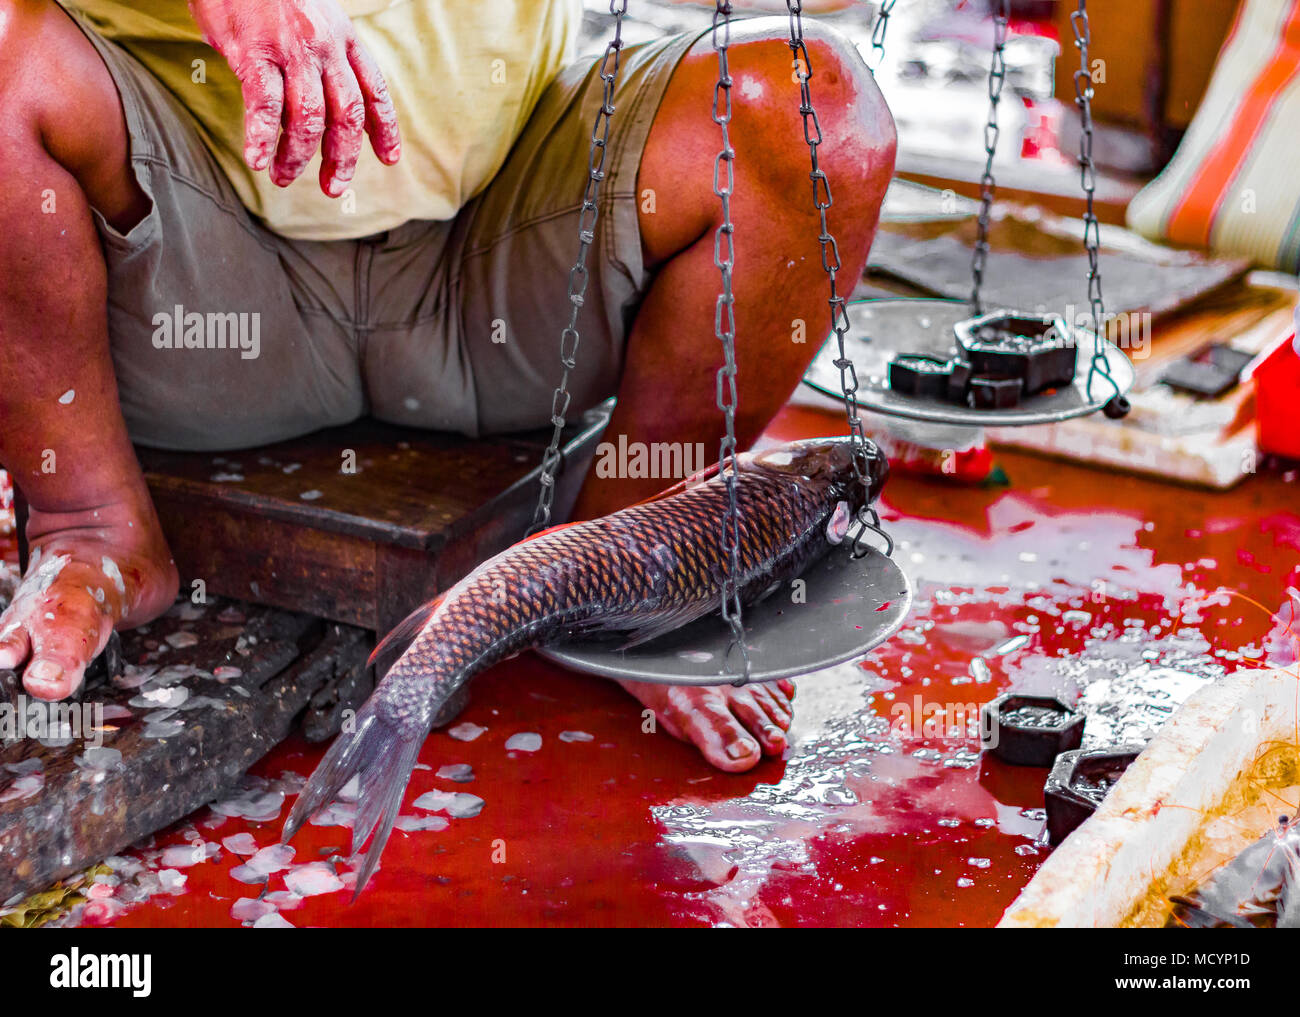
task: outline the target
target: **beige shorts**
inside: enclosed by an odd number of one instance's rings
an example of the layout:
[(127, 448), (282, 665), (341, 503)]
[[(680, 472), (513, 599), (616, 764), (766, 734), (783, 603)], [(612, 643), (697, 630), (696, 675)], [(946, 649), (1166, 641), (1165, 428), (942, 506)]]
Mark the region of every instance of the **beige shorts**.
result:
[[(570, 314), (567, 278), (578, 248), (578, 213), (587, 175), (591, 129), (601, 96), (598, 59), (571, 64), (550, 85), (494, 181), (450, 221), (415, 221), (366, 239), (325, 242), (289, 240), (270, 231), (246, 211), (206, 147), (193, 117), (134, 58), (78, 21), (103, 58), (119, 90), (129, 132), (131, 165), (153, 208), (124, 236), (95, 214), (107, 261), (109, 330), (123, 413), (133, 439), (148, 446), (186, 450), (224, 450), (269, 443), (370, 415), (392, 423), (475, 435), (542, 426), (550, 420), (552, 391), (558, 379), (560, 333)], [(626, 48), (622, 56), (588, 287), (579, 320), (580, 352), (570, 383), (574, 413), (615, 393), (621, 372), (626, 335), (650, 277), (643, 262), (635, 186), (642, 150), (669, 79), (695, 37), (678, 36)], [(180, 333), (180, 348), (158, 348)]]

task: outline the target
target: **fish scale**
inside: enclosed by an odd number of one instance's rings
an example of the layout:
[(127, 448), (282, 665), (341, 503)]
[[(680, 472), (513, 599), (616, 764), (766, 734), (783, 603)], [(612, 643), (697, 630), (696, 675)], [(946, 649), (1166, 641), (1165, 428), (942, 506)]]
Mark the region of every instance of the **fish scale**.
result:
[[(512, 547), (479, 566), (441, 598), (414, 613), (380, 645), (414, 637), (357, 716), (353, 730), (340, 734), (304, 789), (285, 824), (285, 840), (353, 776), (360, 774), (354, 852), (376, 831), (357, 883), (358, 893), (373, 870), (392, 827), (418, 751), (440, 708), (471, 676), (526, 648), (606, 633), (622, 635), (629, 645), (685, 624), (718, 608), (727, 564), (720, 540), (728, 503), (727, 486), (714, 467), (651, 500), (595, 520), (556, 527)], [(849, 437), (798, 442), (738, 458), (738, 588), (743, 603), (797, 574), (845, 537), (849, 523), (878, 495), (888, 465), (873, 444), (867, 443), (870, 490), (856, 483)]]

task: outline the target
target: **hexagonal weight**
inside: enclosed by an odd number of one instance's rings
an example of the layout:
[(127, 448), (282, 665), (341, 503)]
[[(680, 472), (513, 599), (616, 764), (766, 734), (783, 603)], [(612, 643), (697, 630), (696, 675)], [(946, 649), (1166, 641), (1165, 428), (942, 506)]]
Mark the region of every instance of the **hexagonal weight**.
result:
[(888, 368), (890, 389), (909, 395), (944, 398), (948, 390), (951, 373), (950, 365), (936, 358), (922, 355), (900, 354), (891, 361)]
[(1053, 845), (1059, 844), (1097, 809), (1109, 791), (1144, 748), (1145, 744), (1132, 744), (1096, 750), (1074, 749), (1059, 755), (1044, 785), (1044, 798), (1049, 838)]
[(958, 348), (962, 358), (969, 362), (975, 375), (1020, 378), (1025, 395), (1034, 395), (1044, 390), (1072, 384), (1078, 351), (1068, 327), (1060, 314), (1038, 314), (1001, 310), (958, 322), (953, 326)]
[(1051, 766), (1060, 753), (1080, 747), (1086, 717), (1057, 698), (1010, 693), (1005, 693), (983, 707), (981, 719), (984, 747), (1001, 760), (1014, 765), (1035, 766)]
[(1015, 407), (1019, 402), (1022, 390), (1022, 381), (1017, 377), (997, 377), (978, 375), (970, 379), (968, 390), (969, 404), (978, 409), (1003, 409)]

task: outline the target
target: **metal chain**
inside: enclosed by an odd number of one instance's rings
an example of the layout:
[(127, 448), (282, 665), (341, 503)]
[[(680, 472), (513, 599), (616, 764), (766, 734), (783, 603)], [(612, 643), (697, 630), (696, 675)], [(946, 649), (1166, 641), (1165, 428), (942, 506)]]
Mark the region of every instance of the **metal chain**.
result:
[[(818, 118), (812, 101), (810, 83), (813, 71), (802, 33), (802, 0), (787, 0), (790, 30), (790, 45), (800, 86), (800, 107), (805, 138), (810, 153), (813, 200), (820, 219), (818, 238), (823, 266), (829, 281), (831, 322), (837, 338), (838, 356), (834, 364), (839, 369), (856, 482), (868, 489), (866, 444), (856, 396), (858, 381), (853, 361), (846, 353), (846, 336), (850, 326), (844, 298), (838, 291), (837, 275), (841, 267), (837, 242), (828, 225), (828, 210), (833, 202), (827, 177), (819, 165), (818, 148), (823, 140)], [(881, 17), (887, 18), (890, 2), (881, 10)], [(883, 42), (883, 28), (880, 35)]]
[(1005, 46), (1009, 15), (1009, 0), (995, 0), (997, 7), (994, 12), (994, 45), (988, 80), (989, 112), (984, 131), (985, 167), (981, 180), (981, 205), (978, 221), (977, 237), (972, 256), (972, 272), (973, 286), (970, 301), (972, 313), (978, 315), (983, 313), (981, 291), (989, 247), (988, 238), (989, 223), (996, 187), (993, 169), (1000, 132), (998, 124), (998, 112), (1005, 75)]
[(561, 332), (560, 345), (561, 378), (553, 393), (551, 419), (553, 434), (542, 460), (539, 495), (528, 536), (549, 526), (555, 489), (555, 475), (561, 460), (560, 445), (571, 397), (567, 389), (570, 372), (574, 370), (580, 338), (577, 323), (589, 278), (586, 259), (594, 238), (599, 211), (597, 202), (601, 183), (605, 175), (603, 169), (612, 115), (615, 111), (613, 100), (623, 43), (621, 32), (628, 0), (610, 0), (609, 9), (615, 20), (614, 34), (605, 51), (599, 70), (603, 93), (592, 130), (589, 157), (589, 171), (580, 211), (578, 228), (579, 250), (568, 279), (568, 296), (571, 306), (569, 321)]
[(714, 161), (713, 189), (721, 204), (721, 221), (714, 236), (714, 262), (721, 274), (721, 289), (715, 305), (715, 335), (722, 345), (723, 363), (716, 376), (716, 402), (724, 417), (725, 433), (719, 447), (719, 472), (724, 480), (727, 496), (727, 508), (720, 535), (720, 544), (724, 565), (721, 601), (722, 616), (730, 625), (733, 641), (742, 655), (744, 672), (742, 681), (748, 679), (751, 665), (745, 644), (739, 590), (739, 527), (737, 443), (735, 432), (735, 412), (737, 403), (734, 296), (732, 286), (734, 262), (734, 227), (731, 220), (730, 198), (734, 191), (734, 166), (735, 152), (730, 143), (729, 128), (732, 117), (731, 89), (733, 84), (728, 65), (731, 5), (730, 0), (716, 0), (712, 29), (712, 44), (717, 54), (718, 72), (712, 107), (712, 119), (721, 129), (722, 147)]
[(1093, 124), (1091, 110), (1093, 91), (1089, 55), (1091, 39), (1089, 19), (1085, 0), (1078, 0), (1078, 9), (1070, 15), (1075, 38), (1074, 43), (1080, 54), (1080, 69), (1074, 72), (1075, 102), (1081, 113), (1081, 128), (1079, 157), (1081, 186), (1085, 195), (1084, 244), (1088, 259), (1088, 294), (1094, 331), (1098, 340), (1094, 348), (1086, 386), (1087, 397), (1091, 400), (1092, 384), (1097, 375), (1103, 376), (1115, 392), (1115, 398), (1122, 402), (1122, 393), (1111, 375), (1103, 344), (1106, 331), (1101, 281), (1098, 262), (1100, 239), (1099, 223), (1094, 208), (1096, 177), (1093, 159)]
[(889, 20), (896, 0), (883, 0), (872, 27), (871, 44), (872, 50), (866, 61), (870, 70), (874, 73), (882, 65), (884, 57), (884, 43)]

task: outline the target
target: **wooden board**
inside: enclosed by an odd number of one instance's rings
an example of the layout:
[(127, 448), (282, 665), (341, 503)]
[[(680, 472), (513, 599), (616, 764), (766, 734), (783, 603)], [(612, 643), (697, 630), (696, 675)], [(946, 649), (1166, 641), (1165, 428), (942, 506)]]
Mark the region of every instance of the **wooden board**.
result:
[(1211, 342), (1226, 343), (1245, 352), (1260, 354), (1292, 331), (1297, 297), (1296, 289), (1273, 285), (1253, 280), (1216, 293), (1175, 318), (1156, 324), (1147, 356), (1134, 358), (1137, 380), (1128, 395), (1133, 410), (1120, 422), (1097, 415), (1042, 427), (989, 429), (988, 436), (992, 442), (1078, 461), (1087, 461), (1202, 487), (1225, 490), (1257, 470), (1260, 458), (1255, 442), (1253, 383), (1242, 383), (1216, 399), (1197, 398), (1160, 383), (1159, 378), (1172, 362)]
[[(200, 581), (208, 593), (240, 598), (386, 632), (413, 609), (524, 535), (536, 500), (539, 465), (549, 432), (478, 440), (363, 421), (267, 447), (226, 454), (184, 453), (139, 449), (142, 465), (187, 593)], [(558, 479), (555, 520), (560, 520), (571, 504), (609, 413), (609, 403), (590, 411), (565, 433), (565, 465)]]
[(126, 671), (38, 721), (12, 672), (0, 672), (3, 700), (20, 720), (0, 750), (0, 902), (41, 889), (56, 880), (82, 870), (231, 791), (246, 771), (299, 723), (307, 736), (320, 741), (338, 731), (344, 710), (357, 708), (372, 688), (365, 662), (373, 641), (368, 632), (303, 615), (215, 599), (201, 606), (182, 600), (161, 619), (121, 637)]
[[(1100, 120), (1132, 123), (1154, 132), (1162, 127), (1185, 128), (1196, 110), (1212, 75), (1218, 54), (1238, 7), (1238, 0), (1092, 0), (1088, 7), (1091, 25), (1090, 57), (1104, 61), (1105, 81), (1096, 83), (1093, 114)], [(1062, 103), (1074, 104), (1073, 71), (1078, 63), (1070, 17), (1077, 7), (1073, 3), (1055, 3), (1053, 22), (1063, 42), (1063, 53), (1058, 64), (1055, 95)]]

